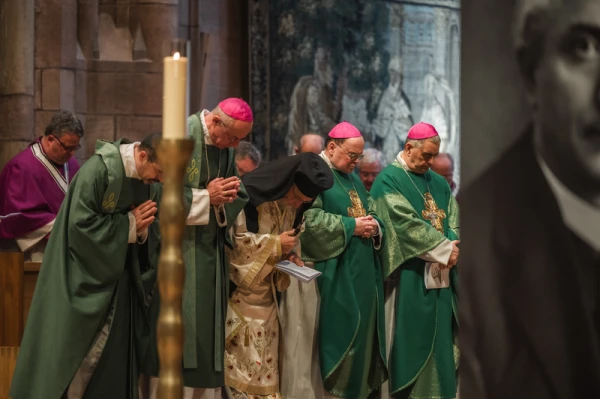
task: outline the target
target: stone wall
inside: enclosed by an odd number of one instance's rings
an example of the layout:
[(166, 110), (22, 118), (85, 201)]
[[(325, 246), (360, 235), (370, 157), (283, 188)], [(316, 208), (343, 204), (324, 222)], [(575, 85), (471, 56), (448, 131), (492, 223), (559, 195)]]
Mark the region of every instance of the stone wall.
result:
[[(164, 41), (177, 36), (188, 39), (200, 32), (209, 32), (208, 55), (204, 71), (202, 91), (194, 105), (212, 108), (223, 98), (230, 96), (247, 97), (246, 10), (239, 0), (0, 0), (0, 22), (7, 25), (0, 39), (0, 117), (3, 122), (0, 132), (0, 168), (35, 137), (40, 136), (53, 114), (60, 109), (75, 111), (84, 123), (85, 134), (82, 147), (75, 156), (82, 162), (92, 154), (97, 139), (113, 140), (123, 137), (137, 140), (149, 133), (161, 130), (162, 94), (162, 54)], [(192, 74), (201, 72), (197, 66)]]

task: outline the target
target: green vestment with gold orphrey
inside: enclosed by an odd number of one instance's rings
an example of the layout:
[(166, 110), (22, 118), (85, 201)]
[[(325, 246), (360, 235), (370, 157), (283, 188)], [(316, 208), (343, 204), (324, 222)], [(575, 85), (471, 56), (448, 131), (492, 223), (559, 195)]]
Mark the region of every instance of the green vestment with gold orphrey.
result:
[[(315, 262), (315, 268), (323, 273), (317, 280), (321, 300), (319, 318), (318, 340), (320, 368), (325, 390), (337, 396), (345, 398), (366, 398), (373, 394), (387, 378), (385, 355), (385, 340), (383, 278), (373, 239), (354, 236), (355, 218), (349, 216), (348, 208), (353, 206), (348, 191), (356, 189), (367, 214), (376, 217), (371, 205), (371, 198), (362, 183), (354, 173), (347, 174), (332, 170), (336, 178), (332, 188), (320, 194), (306, 214), (305, 231), (300, 235), (303, 260)], [(380, 223), (383, 232), (383, 223)]]
[[(184, 329), (183, 371), (184, 386), (198, 388), (216, 388), (224, 385), (224, 348), (225, 321), (228, 297), (229, 281), (229, 266), (224, 249), (229, 239), (227, 232), (248, 200), (247, 194), (242, 185), (236, 200), (225, 206), (226, 226), (219, 226), (214, 208), (211, 206), (208, 225), (186, 226), (183, 241), (183, 256), (186, 269), (182, 309)], [(192, 197), (192, 189), (206, 189), (208, 183), (218, 177), (226, 178), (238, 175), (234, 160), (234, 148), (220, 149), (214, 146), (205, 146), (205, 139), (199, 113), (188, 117), (188, 126), (190, 135), (196, 142), (189, 166), (186, 170), (184, 196), (185, 214), (189, 213)], [(150, 346), (143, 370), (150, 376), (158, 376), (159, 362), (156, 344), (156, 322), (159, 314), (160, 300), (157, 289), (150, 308), (153, 345)], [(157, 265), (160, 249), (160, 239), (159, 218), (151, 225), (149, 243), (153, 263)], [(160, 206), (162, 185), (153, 185), (153, 195)]]
[[(130, 222), (127, 214), (131, 209), (149, 199), (149, 188), (139, 180), (126, 177), (119, 149), (120, 142), (110, 143), (98, 141), (96, 153), (85, 163), (74, 177), (55, 221), (44, 256), (26, 325), (10, 393), (13, 399), (47, 398), (59, 399), (67, 389), (84, 358), (88, 359), (86, 381), (77, 383), (87, 385), (83, 399), (99, 399), (104, 398), (125, 399), (138, 398), (139, 367), (149, 342), (150, 326), (146, 312), (148, 298), (156, 277), (155, 270), (148, 268), (146, 245), (128, 244)], [(97, 340), (106, 341), (103, 347)]]
[[(390, 380), (390, 391), (395, 398), (455, 398), (457, 389), (456, 370), (458, 366), (458, 350), (456, 344), (458, 327), (457, 266), (450, 269), (450, 287), (441, 289), (425, 289), (424, 268), (426, 262), (417, 257), (435, 248), (446, 239), (455, 240), (459, 238), (459, 213), (458, 206), (445, 179), (431, 170), (421, 175), (406, 170), (396, 161), (384, 169), (378, 176), (371, 191), (376, 210), (386, 227), (386, 239), (380, 255), (385, 278), (397, 281), (394, 335), (389, 362)], [(426, 192), (430, 192), (439, 209), (444, 211), (446, 216), (443, 220), (443, 234), (435, 229), (422, 213), (425, 208), (423, 196)]]

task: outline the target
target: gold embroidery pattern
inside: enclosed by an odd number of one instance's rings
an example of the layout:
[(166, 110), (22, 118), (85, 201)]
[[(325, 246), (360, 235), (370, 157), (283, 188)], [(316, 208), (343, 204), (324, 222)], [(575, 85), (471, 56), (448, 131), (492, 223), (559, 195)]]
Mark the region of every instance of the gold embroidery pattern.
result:
[(446, 212), (442, 209), (438, 209), (437, 205), (431, 194), (427, 191), (424, 195), (425, 203), (425, 208), (422, 212), (423, 218), (429, 221), (434, 228), (438, 231), (443, 234), (444, 232), (443, 221), (446, 217)]
[[(229, 374), (226, 373), (226, 384), (239, 390), (245, 392), (262, 395), (266, 395), (275, 394), (278, 390), (279, 377), (277, 357), (271, 353), (272, 346), (278, 341), (278, 325), (275, 329), (268, 328), (250, 329), (250, 325), (246, 325), (246, 330), (245, 334), (249, 337), (242, 337), (238, 333), (228, 342), (228, 347), (237, 347), (248, 346), (253, 349), (253, 354), (249, 356), (231, 356), (232, 349), (226, 350), (225, 367), (229, 370)], [(230, 376), (234, 370), (236, 377)]]
[(114, 199), (115, 196), (114, 193), (111, 193), (108, 199), (102, 202), (102, 206), (106, 211), (111, 210), (115, 208), (115, 204)]
[(192, 159), (191, 166), (186, 169), (186, 173), (188, 173), (188, 180), (190, 183), (193, 182), (194, 179), (196, 175), (199, 175), (199, 170), (197, 166), (196, 167), (196, 163), (195, 159)]
[(352, 207), (348, 207), (348, 216), (353, 218), (366, 216), (366, 211), (358, 194), (356, 190), (350, 190), (348, 193), (350, 197), (352, 203)]

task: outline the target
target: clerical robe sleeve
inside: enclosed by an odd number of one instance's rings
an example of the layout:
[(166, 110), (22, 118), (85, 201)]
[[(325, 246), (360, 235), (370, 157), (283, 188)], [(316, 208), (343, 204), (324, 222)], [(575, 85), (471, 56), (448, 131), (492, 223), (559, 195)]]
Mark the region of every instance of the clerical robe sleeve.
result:
[[(78, 281), (81, 288), (115, 283), (122, 275), (126, 258), (129, 233), (129, 218), (126, 213), (105, 213), (102, 209), (102, 203), (105, 192), (108, 186), (108, 174), (105, 166), (100, 157), (93, 157), (87, 161), (91, 165), (79, 171), (76, 183), (72, 185), (70, 192), (68, 230), (68, 241), (69, 249), (72, 258), (82, 270), (78, 273), (72, 271), (71, 279)], [(56, 231), (55, 234), (65, 234)]]
[[(274, 270), (274, 264), (279, 261), (282, 255), (281, 243), (279, 235), (273, 234), (258, 234), (252, 233), (247, 230), (244, 210), (238, 216), (232, 226), (232, 239), (233, 249), (227, 248), (230, 265), (230, 279), (237, 286), (246, 289), (251, 289), (255, 283), (262, 280)], [(281, 284), (280, 279), (278, 279), (278, 288), (281, 292), (289, 285), (289, 281), (285, 284)]]
[(354, 218), (328, 212), (323, 208), (321, 195), (314, 202), (311, 208), (305, 212), (305, 230), (300, 236), (302, 247), (302, 260), (307, 261), (318, 262), (327, 260), (335, 257), (342, 253), (346, 248), (354, 234), (356, 223)]
[(380, 220), (375, 211), (374, 201), (369, 193), (367, 193), (368, 197), (368, 205), (369, 215), (373, 217), (378, 226), (378, 230), (376, 234), (372, 238), (374, 247), (376, 250), (380, 250), (382, 246), (383, 238), (384, 235), (383, 222)]
[(407, 260), (418, 257), (434, 249), (444, 242), (449, 242), (447, 238), (428, 223), (421, 219), (408, 200), (402, 195), (397, 187), (388, 179), (384, 176), (381, 181), (383, 195), (375, 196), (375, 210), (385, 225), (386, 237), (381, 252), (381, 259), (386, 279)]

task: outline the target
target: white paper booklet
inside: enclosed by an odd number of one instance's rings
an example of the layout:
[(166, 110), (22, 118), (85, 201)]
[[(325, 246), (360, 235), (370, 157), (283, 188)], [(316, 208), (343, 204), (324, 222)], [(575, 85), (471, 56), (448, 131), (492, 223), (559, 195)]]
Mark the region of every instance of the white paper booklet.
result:
[(296, 278), (305, 283), (307, 283), (311, 281), (322, 274), (322, 273), (308, 266), (299, 266), (292, 262), (286, 260), (278, 263), (275, 266), (278, 270), (291, 276)]
[(449, 275), (449, 269), (441, 269), (439, 263), (432, 263), (428, 262), (425, 264), (424, 279), (425, 285), (427, 289), (436, 289), (447, 288), (450, 286)]
[(0, 220), (14, 216), (20, 215), (22, 213), (20, 212), (15, 212), (17, 213), (12, 213), (5, 215), (0, 215)]

